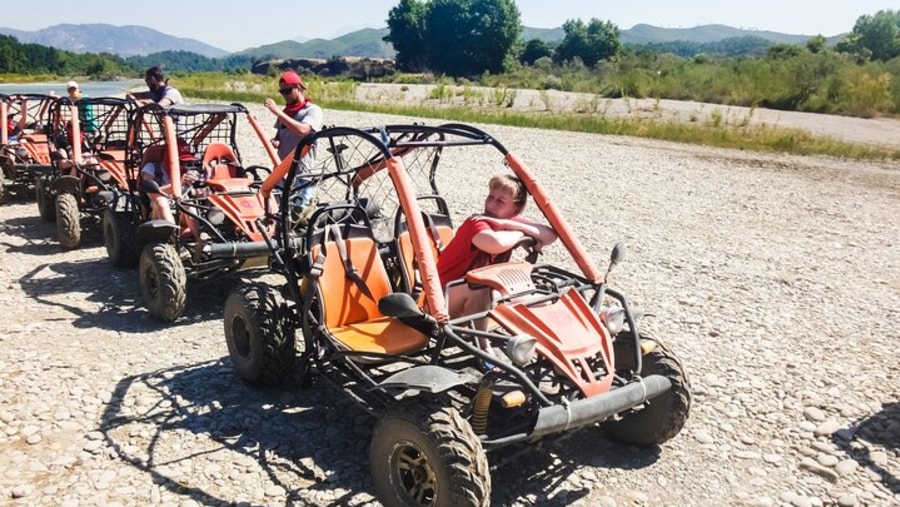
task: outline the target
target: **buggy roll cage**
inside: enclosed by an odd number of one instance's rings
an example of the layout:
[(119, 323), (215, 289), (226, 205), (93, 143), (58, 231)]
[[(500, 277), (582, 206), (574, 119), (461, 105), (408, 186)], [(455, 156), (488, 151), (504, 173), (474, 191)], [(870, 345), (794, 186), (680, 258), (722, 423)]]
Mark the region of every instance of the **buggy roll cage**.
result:
[[(296, 178), (300, 177), (301, 161), (318, 143), (325, 144), (339, 136), (348, 136), (360, 138), (374, 147), (376, 153), (365, 163), (348, 169), (337, 163), (338, 170), (321, 176), (321, 179), (354, 176), (346, 198), (356, 198), (360, 183), (382, 169), (388, 172), (399, 198), (400, 206), (406, 218), (416, 258), (419, 264), (425, 296), (425, 308), (439, 323), (449, 322), (443, 290), (438, 276), (436, 259), (430, 245), (429, 238), (414, 187), (402, 159), (405, 154), (417, 148), (434, 147), (490, 145), (500, 152), (509, 168), (524, 184), (528, 192), (582, 272), (585, 280), (595, 286), (605, 285), (605, 275), (597, 268), (553, 201), (521, 160), (490, 135), (475, 127), (459, 124), (446, 124), (438, 126), (412, 125), (391, 125), (367, 129), (343, 127), (329, 127), (302, 139), (291, 158), (281, 162), (263, 184), (264, 199), (280, 180), (284, 178), (284, 188), (290, 188)], [(281, 227), (277, 228), (276, 242), (286, 258), (299, 258), (303, 252), (299, 251), (300, 246), (290, 238), (288, 195), (285, 191), (280, 209)], [(292, 291), (299, 291), (299, 281), (290, 268), (285, 270)], [(437, 161), (431, 167), (429, 178), (432, 192), (437, 192), (433, 182)]]
[[(181, 104), (164, 107), (153, 102), (135, 109), (132, 114), (130, 122), (141, 122), (148, 139), (139, 138), (129, 139), (129, 144), (136, 152), (129, 158), (133, 164), (140, 164), (139, 155), (147, 146), (162, 144), (168, 139), (173, 140), (180, 137), (187, 141), (196, 153), (202, 153), (211, 142), (223, 141), (220, 137), (210, 140), (212, 133), (220, 131), (219, 127), (222, 122), (228, 122), (227, 144), (231, 145), (238, 160), (242, 160), (236, 143), (238, 114), (245, 116), (264, 147), (273, 165), (279, 164), (280, 160), (274, 148), (259, 123), (246, 107), (238, 103), (228, 104)], [(177, 145), (173, 142), (166, 145), (165, 162), (164, 166), (169, 168), (173, 195), (182, 196), (181, 180), (175, 172), (179, 166)], [(178, 124), (183, 117), (208, 117), (196, 125), (191, 125), (180, 130)], [(132, 136), (139, 136), (138, 129), (133, 129)]]

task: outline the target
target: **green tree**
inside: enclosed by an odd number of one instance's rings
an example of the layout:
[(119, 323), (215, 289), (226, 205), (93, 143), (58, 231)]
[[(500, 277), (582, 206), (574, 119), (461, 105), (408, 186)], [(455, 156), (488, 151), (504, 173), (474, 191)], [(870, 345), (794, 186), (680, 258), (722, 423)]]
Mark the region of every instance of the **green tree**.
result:
[(602, 60), (610, 59), (618, 54), (621, 50), (620, 33), (618, 27), (610, 22), (605, 22), (595, 18), (586, 24), (580, 19), (566, 21), (563, 26), (565, 37), (557, 48), (556, 57), (557, 61), (561, 63), (578, 57), (585, 65), (592, 67)]
[(545, 41), (535, 38), (528, 41), (519, 57), (519, 61), (524, 64), (531, 65), (540, 58), (552, 56), (553, 52), (549, 45)]
[(836, 46), (839, 51), (865, 55), (869, 55), (872, 59), (886, 61), (900, 55), (900, 11), (882, 10), (873, 15), (864, 15), (858, 18), (851, 33)]
[(809, 39), (806, 43), (806, 48), (812, 53), (817, 54), (825, 51), (827, 47), (827, 41), (825, 37), (821, 34), (816, 36)]
[(389, 11), (387, 22), (389, 34), (383, 38), (384, 41), (392, 44), (396, 53), (395, 61), (398, 68), (403, 71), (412, 72), (418, 72), (425, 69), (426, 63), (425, 25), (426, 5), (420, 0), (401, 0), (399, 4)]
[(435, 72), (458, 76), (478, 76), (487, 71), (493, 73), (502, 72), (505, 60), (512, 50), (522, 31), (520, 14), (513, 0), (434, 0), (427, 5), (425, 28), (428, 66)]

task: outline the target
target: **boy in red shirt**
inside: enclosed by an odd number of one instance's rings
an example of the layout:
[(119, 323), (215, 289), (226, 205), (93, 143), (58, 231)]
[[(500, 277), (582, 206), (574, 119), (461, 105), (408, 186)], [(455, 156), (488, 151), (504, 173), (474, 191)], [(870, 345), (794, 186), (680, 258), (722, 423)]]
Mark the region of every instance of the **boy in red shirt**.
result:
[[(558, 237), (550, 226), (536, 223), (519, 216), (525, 208), (528, 195), (523, 183), (513, 175), (505, 174), (492, 177), (489, 182), (489, 193), (485, 200), (483, 214), (469, 216), (455, 232), (454, 238), (441, 253), (437, 265), (442, 285), (464, 277), (468, 271), (491, 264), (497, 255), (509, 251), (526, 235), (536, 239), (535, 248), (539, 250), (554, 241)], [(452, 318), (484, 311), (490, 308), (491, 292), (488, 288), (472, 289), (466, 283), (452, 287), (448, 295), (448, 311)], [(483, 329), (487, 326), (483, 318), (474, 323), (477, 329)]]

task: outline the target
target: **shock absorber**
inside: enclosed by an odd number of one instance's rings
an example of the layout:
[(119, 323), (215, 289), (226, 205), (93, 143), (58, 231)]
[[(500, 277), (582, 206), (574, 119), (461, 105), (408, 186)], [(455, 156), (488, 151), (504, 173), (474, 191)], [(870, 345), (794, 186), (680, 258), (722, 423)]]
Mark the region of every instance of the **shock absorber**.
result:
[(476, 434), (484, 434), (486, 430), (488, 413), (492, 397), (492, 382), (488, 381), (484, 381), (480, 384), (473, 401), (472, 428)]

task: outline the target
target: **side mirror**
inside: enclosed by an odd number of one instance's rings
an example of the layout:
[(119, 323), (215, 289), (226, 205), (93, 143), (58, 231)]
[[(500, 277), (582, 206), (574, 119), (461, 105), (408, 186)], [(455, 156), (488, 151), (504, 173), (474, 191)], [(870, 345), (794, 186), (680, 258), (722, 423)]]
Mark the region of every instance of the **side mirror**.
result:
[(408, 293), (393, 293), (383, 297), (378, 302), (378, 309), (383, 315), (400, 319), (407, 318), (421, 317), (423, 313), (414, 300)]

